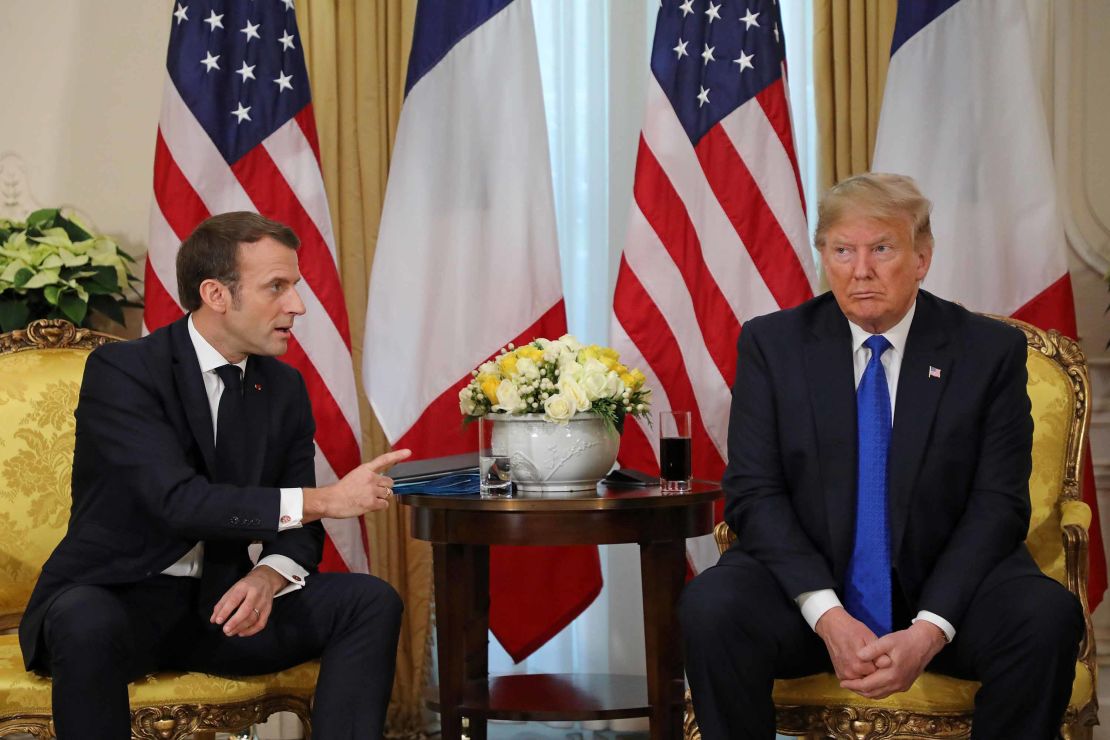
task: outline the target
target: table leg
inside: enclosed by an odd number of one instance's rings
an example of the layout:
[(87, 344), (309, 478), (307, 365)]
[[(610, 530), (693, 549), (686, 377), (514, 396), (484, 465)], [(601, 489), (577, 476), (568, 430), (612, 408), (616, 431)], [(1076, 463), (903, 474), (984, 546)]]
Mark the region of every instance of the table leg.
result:
[(677, 615), (677, 602), (684, 583), (686, 563), (684, 540), (640, 544), (640, 548), (648, 686), (648, 698), (650, 706), (650, 737), (654, 740), (677, 740), (682, 737), (682, 717), (684, 678), (679, 625)]
[[(435, 599), (442, 739), (457, 740), (462, 736), (462, 706), (467, 683), (476, 680), (485, 688), (488, 677), (489, 552), (488, 547), (441, 544), (434, 544)], [(486, 717), (469, 716), (469, 737), (473, 740), (486, 740)]]

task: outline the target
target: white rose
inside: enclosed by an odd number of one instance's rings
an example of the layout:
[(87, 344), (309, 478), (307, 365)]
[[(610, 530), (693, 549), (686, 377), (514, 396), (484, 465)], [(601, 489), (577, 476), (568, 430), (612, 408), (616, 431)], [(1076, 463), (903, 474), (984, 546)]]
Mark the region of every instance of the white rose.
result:
[(570, 334), (565, 334), (558, 340), (571, 351), (576, 353), (583, 347), (576, 338), (576, 337)]
[(560, 377), (568, 377), (578, 382), (581, 380), (583, 369), (582, 365), (578, 363), (575, 355), (569, 353), (565, 353), (559, 357), (558, 366)]
[(499, 374), (499, 369), (496, 363), (491, 361), (487, 361), (479, 366), (478, 371), (480, 374), (497, 375)]
[(587, 365), (584, 369), (581, 382), (581, 386), (588, 395), (590, 399), (595, 400), (609, 397), (607, 373), (602, 365), (600, 371)]
[(581, 386), (572, 377), (562, 376), (558, 385), (559, 393), (567, 398), (574, 403), (575, 410), (579, 412), (584, 412), (590, 410), (591, 406), (591, 401)]
[(557, 423), (564, 424), (575, 414), (575, 407), (573, 401), (561, 394), (555, 394), (546, 399), (544, 403), (544, 408), (547, 418)]
[(524, 404), (516, 387), (510, 380), (504, 378), (499, 385), (496, 392), (498, 403), (491, 408), (496, 411), (503, 411), (511, 413), (515, 412), (519, 410), (523, 410)]
[(606, 393), (605, 398), (617, 398), (625, 389), (624, 383), (620, 379), (619, 374), (611, 370), (606, 374)]
[(519, 357), (517, 361), (516, 368), (518, 374), (528, 378), (534, 378), (539, 376), (539, 369), (535, 362), (531, 359), (526, 357)]
[(476, 415), (478, 409), (473, 397), (472, 391), (472, 387), (468, 385), (460, 390), (459, 395), (459, 403), (461, 413), (469, 416)]

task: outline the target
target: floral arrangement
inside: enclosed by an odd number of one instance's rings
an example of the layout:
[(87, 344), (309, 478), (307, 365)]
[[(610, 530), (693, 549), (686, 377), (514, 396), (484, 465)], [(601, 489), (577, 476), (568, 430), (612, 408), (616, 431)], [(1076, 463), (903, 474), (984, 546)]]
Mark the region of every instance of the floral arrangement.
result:
[[(32, 320), (43, 318), (65, 318), (79, 326), (87, 326), (90, 310), (98, 312), (119, 323), (124, 324), (123, 306), (140, 306), (133, 285), (136, 281), (127, 264), (134, 261), (110, 238), (94, 234), (74, 217), (64, 215), (57, 209), (43, 209), (30, 214), (24, 223), (0, 218), (0, 330), (5, 332), (24, 327)], [(136, 301), (128, 299), (128, 291), (135, 295)]]
[(620, 363), (618, 353), (611, 348), (595, 345), (583, 346), (569, 333), (557, 340), (539, 339), (516, 349), (511, 343), (496, 356), (473, 371), (473, 380), (459, 392), (460, 412), (469, 420), (491, 413), (515, 414), (542, 413), (547, 421), (565, 425), (575, 413), (592, 412), (620, 430), (625, 415), (648, 416), (651, 390), (644, 387), (645, 375), (637, 369), (630, 369)]

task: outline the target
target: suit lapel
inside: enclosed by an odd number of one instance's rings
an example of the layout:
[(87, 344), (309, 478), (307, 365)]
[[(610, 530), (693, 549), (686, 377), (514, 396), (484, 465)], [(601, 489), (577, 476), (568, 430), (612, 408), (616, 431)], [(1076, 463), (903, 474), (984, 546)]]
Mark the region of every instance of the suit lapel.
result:
[(246, 485), (257, 485), (260, 481), (268, 434), (268, 424), (269, 420), (267, 394), (270, 390), (264, 371), (258, 358), (252, 356), (247, 363), (244, 381), (244, 403), (246, 419), (246, 458), (244, 469), (247, 475)]
[(857, 431), (851, 339), (847, 321), (831, 299), (821, 310), (815, 321), (805, 351), (806, 374), (815, 418), (821, 479), (835, 574), (842, 573), (850, 557), (854, 530)]
[(196, 353), (189, 336), (186, 317), (170, 325), (171, 342), (175, 382), (191, 432), (199, 447), (208, 471), (215, 470), (214, 427)]
[(888, 461), (888, 495), (892, 556), (896, 561), (905, 527), (914, 482), (921, 464), (942, 394), (950, 379), (955, 358), (942, 325), (937, 305), (931, 295), (921, 291), (919, 296), (899, 375), (890, 451)]

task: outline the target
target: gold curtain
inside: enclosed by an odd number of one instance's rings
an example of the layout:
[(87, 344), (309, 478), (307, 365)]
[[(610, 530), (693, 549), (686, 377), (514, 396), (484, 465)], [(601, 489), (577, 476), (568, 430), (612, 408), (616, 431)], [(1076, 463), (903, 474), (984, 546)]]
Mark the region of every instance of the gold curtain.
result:
[[(298, 19), (307, 60), (321, 150), (322, 169), (337, 241), (340, 273), (349, 318), (356, 374), (360, 390), (367, 291), (384, 197), (389, 164), (402, 101), (417, 0), (365, 2), (358, 0), (301, 0)], [(397, 671), (388, 720), (390, 737), (418, 736), (422, 729), (422, 692), (425, 674), (432, 574), (430, 547), (410, 538), (407, 511), (396, 505), (387, 511), (367, 517), (372, 572), (392, 584), (403, 598), (406, 607), (397, 659)], [(360, 408), (364, 460), (388, 450), (389, 444), (360, 391)]]
[(868, 170), (872, 158), (897, 8), (897, 0), (814, 0), (814, 75), (818, 137), (818, 180), (821, 193), (843, 178)]

